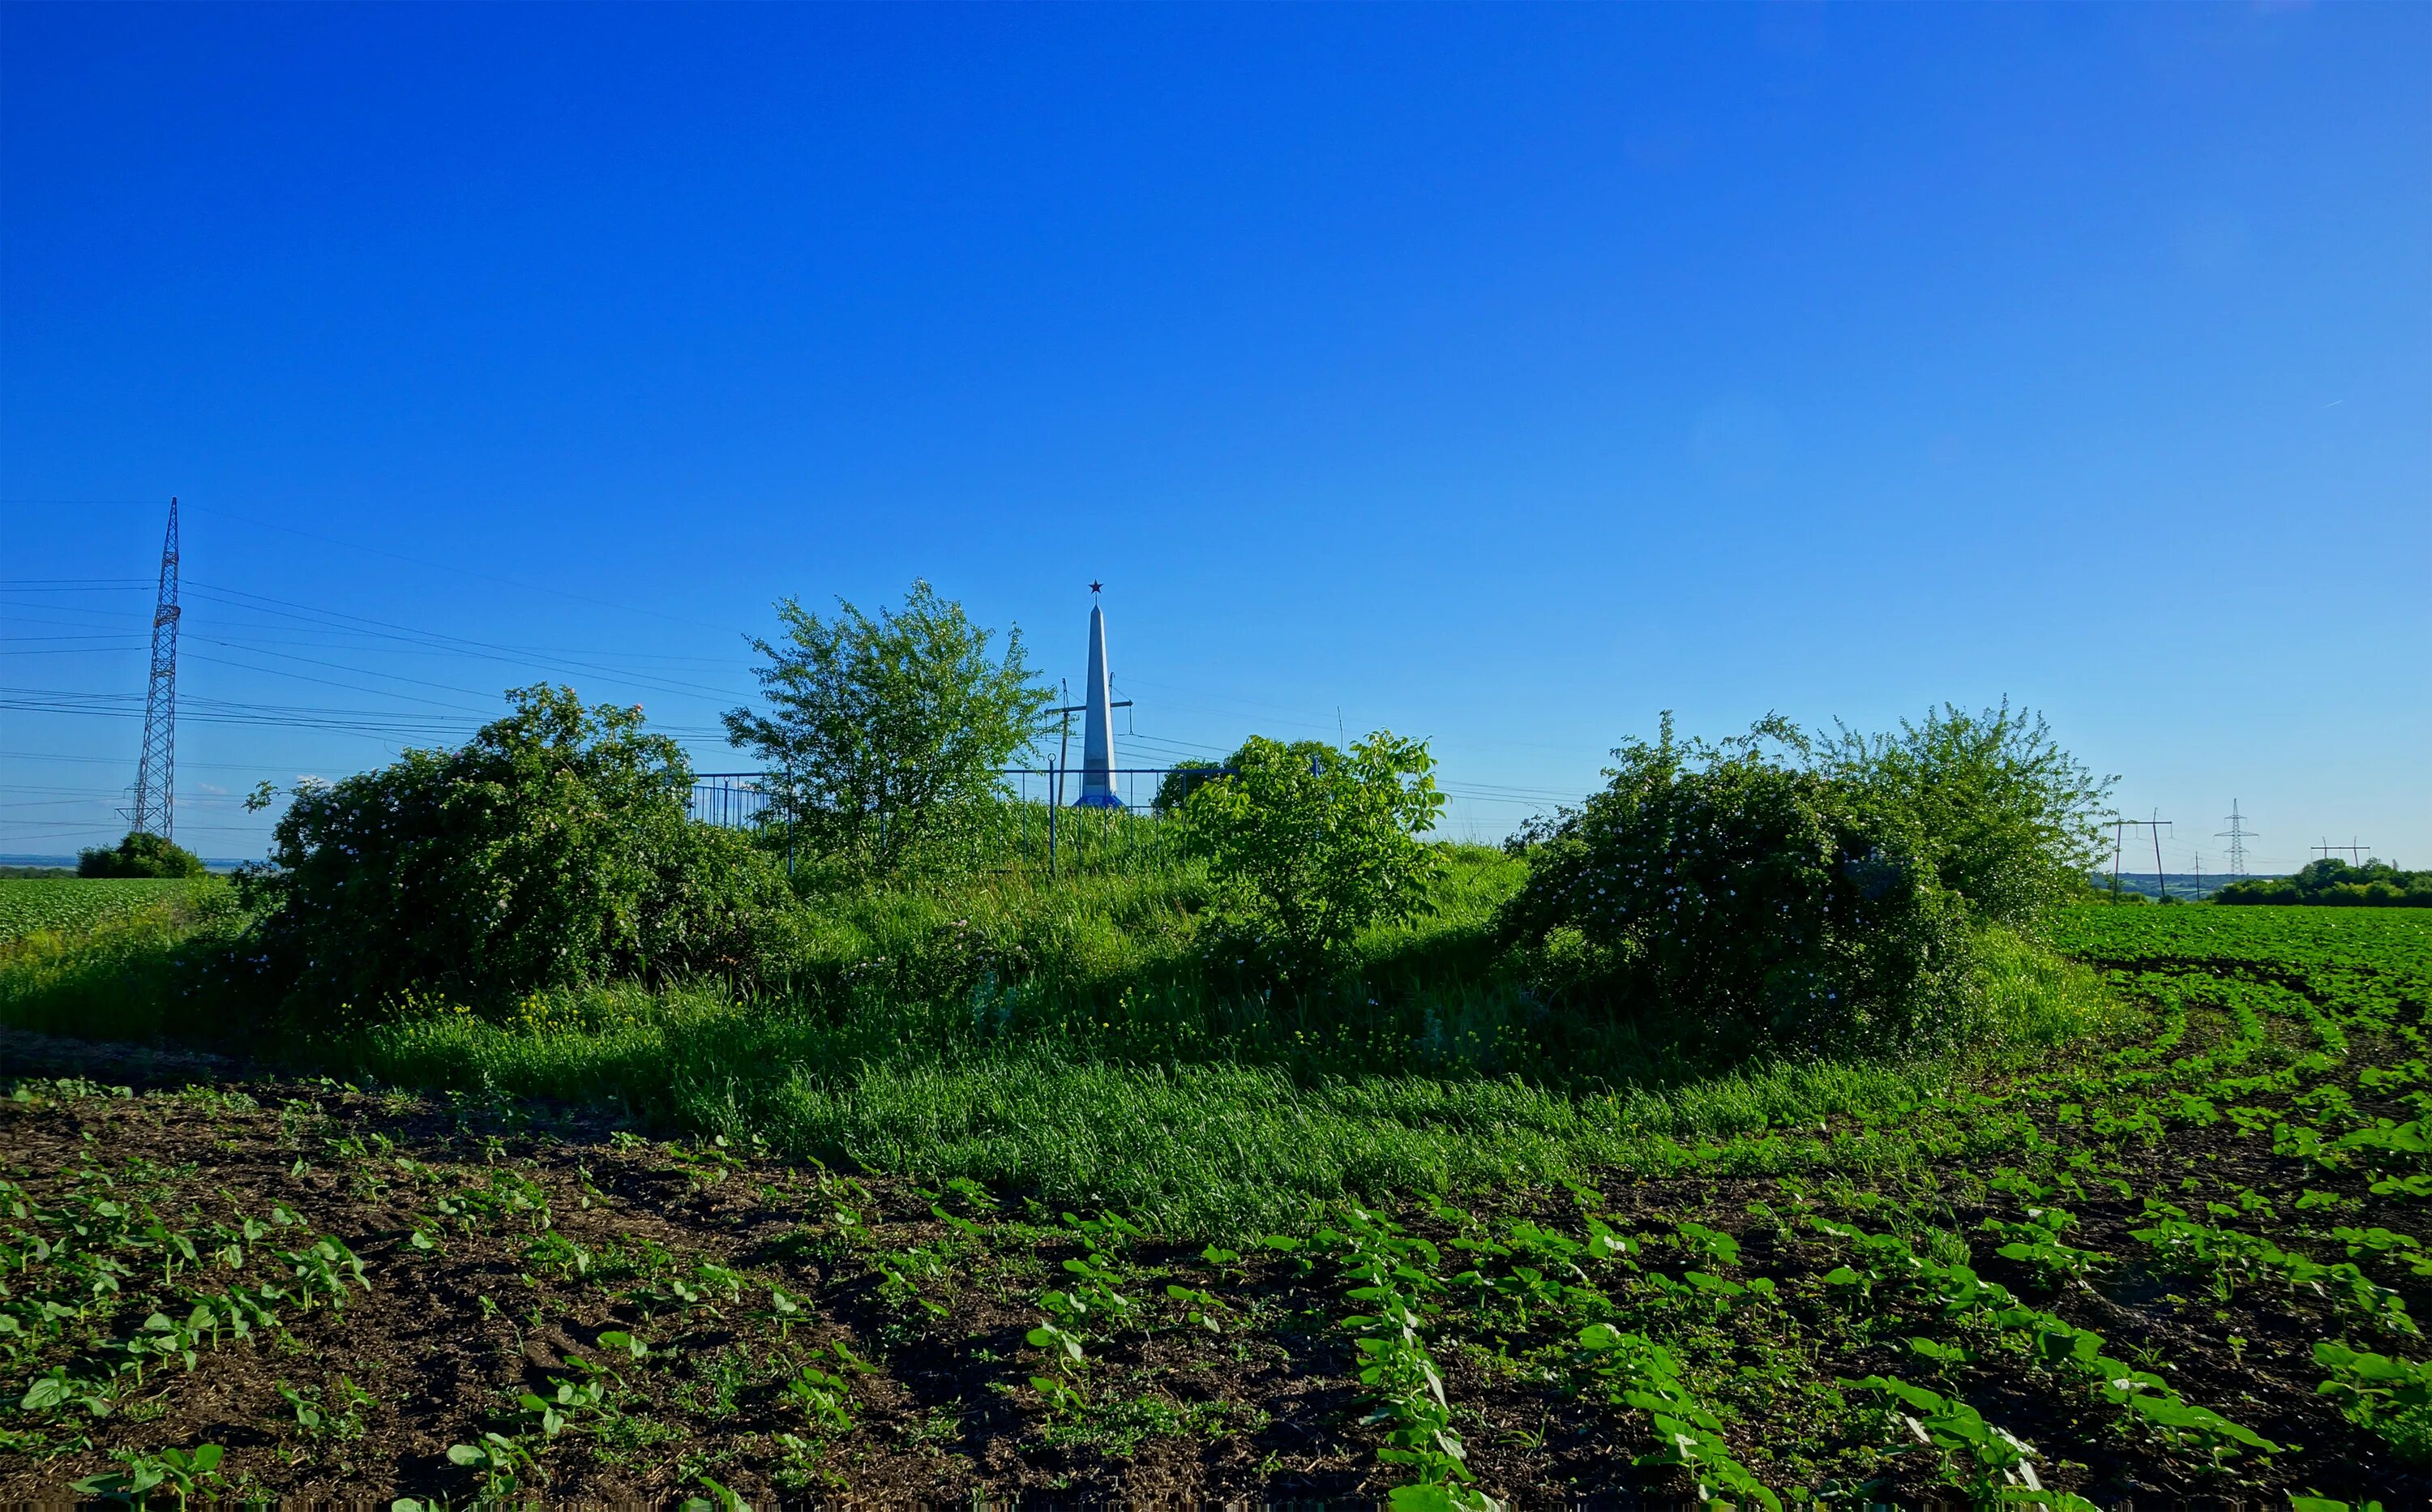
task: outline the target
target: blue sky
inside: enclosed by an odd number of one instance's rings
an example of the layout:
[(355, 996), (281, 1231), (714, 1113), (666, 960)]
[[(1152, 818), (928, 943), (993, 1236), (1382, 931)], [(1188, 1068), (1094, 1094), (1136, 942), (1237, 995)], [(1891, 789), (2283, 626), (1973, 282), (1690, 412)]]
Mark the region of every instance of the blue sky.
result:
[(1593, 783), (1606, 749), (1674, 708), (1685, 730), (1722, 735), (1765, 713), (1878, 727), (1936, 701), (2028, 703), (2120, 787), (2123, 809), (2174, 820), (2165, 863), (2219, 867), (2221, 817), (2240, 803), (2264, 870), (2297, 865), (2323, 837), (2432, 864), (2432, 7), (872, 8), (15, 7), (0, 13), (0, 851), (53, 853), (112, 837), (140, 728), (121, 713), (35, 711), (60, 694), (135, 696), (165, 500), (186, 506), (179, 836), (211, 856), (258, 856), (267, 827), (233, 804), (254, 780), (352, 772), (496, 711), (501, 688), (553, 675), (686, 733), (704, 770), (739, 763), (714, 737), (778, 595), (887, 603), (921, 576), (1078, 682), (1090, 579), (1105, 579), (1115, 680), (1139, 704), (1129, 760), (1384, 725), (1434, 739), (1458, 834), (1486, 837)]

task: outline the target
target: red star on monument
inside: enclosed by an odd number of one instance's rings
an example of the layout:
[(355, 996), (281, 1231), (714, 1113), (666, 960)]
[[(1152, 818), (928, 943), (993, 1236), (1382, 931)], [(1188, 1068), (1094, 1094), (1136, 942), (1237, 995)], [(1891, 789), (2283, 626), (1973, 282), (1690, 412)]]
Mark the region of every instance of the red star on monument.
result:
[(1102, 590), (1103, 586), (1100, 581), (1094, 580), (1089, 585), (1090, 591), (1094, 594), (1099, 594)]

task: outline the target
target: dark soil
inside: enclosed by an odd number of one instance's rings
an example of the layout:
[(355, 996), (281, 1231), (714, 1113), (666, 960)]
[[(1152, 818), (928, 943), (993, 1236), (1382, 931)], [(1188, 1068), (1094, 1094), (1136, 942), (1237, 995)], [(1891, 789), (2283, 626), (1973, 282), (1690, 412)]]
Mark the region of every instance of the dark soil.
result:
[[(1235, 1239), (1239, 1263), (1144, 1238), (1109, 1246), (1141, 1320), (1093, 1338), (1084, 1411), (1053, 1415), (1029, 1383), (1047, 1362), (1024, 1338), (1085, 1243), (1072, 1226), (1013, 1197), (992, 1211), (961, 1195), (757, 1159), (750, 1151), (644, 1142), (590, 1114), (276, 1080), (238, 1062), (9, 1036), (0, 1042), (0, 1070), (16, 1077), (78, 1075), (103, 1085), (30, 1083), (0, 1107), (0, 1172), (46, 1207), (102, 1171), (172, 1224), (287, 1209), (354, 1250), (369, 1279), (342, 1310), (288, 1311), (282, 1330), (201, 1351), (193, 1371), (164, 1362), (113, 1416), (0, 1456), (0, 1500), (52, 1502), (125, 1453), (218, 1443), (236, 1487), (312, 1501), (471, 1500), (481, 1483), (448, 1453), (495, 1430), (540, 1452), (525, 1493), (581, 1502), (675, 1501), (726, 1487), (748, 1502), (1368, 1502), (1394, 1483), (1376, 1458), (1333, 1271)], [(2318, 1396), (2313, 1342), (2353, 1334), (2326, 1299), (2251, 1284), (2228, 1301), (2139, 1263), (2137, 1199), (2079, 1200), (2072, 1243), (2122, 1258), (2092, 1286), (2053, 1287), (1978, 1247), (1980, 1272), (2107, 1338), (2121, 1357), (2164, 1359), (2173, 1386), (2291, 1451), (2213, 1465), (2187, 1449), (2123, 1433), (2116, 1413), (2011, 1359), (1983, 1359), (1934, 1378), (1906, 1342), (1933, 1320), (1851, 1314), (1819, 1282), (1840, 1256), (1809, 1234), (1752, 1219), (1749, 1204), (1787, 1205), (1775, 1181), (1615, 1179), (1603, 1191), (1605, 1219), (1648, 1238), (1650, 1266), (1684, 1217), (1739, 1237), (1741, 1279), (1772, 1278), (1782, 1301), (1759, 1322), (1686, 1326), (1673, 1346), (1708, 1378), (1731, 1380), (1727, 1437), (1763, 1478), (1856, 1501), (1961, 1504), (1941, 1466), (1887, 1415), (1835, 1397), (1832, 1379), (1895, 1373), (1957, 1395), (2048, 1453), (2043, 1481), (2115, 1505), (2285, 1505), (2288, 1490), (2401, 1504), (2432, 1502), (2432, 1484)], [(1500, 1314), (1448, 1331), (1436, 1350), (1480, 1487), (1518, 1505), (1678, 1504), (1694, 1493), (1678, 1469), (1635, 1463), (1653, 1448), (1644, 1414), (1607, 1402), (1555, 1334)], [(2286, 1206), (2308, 1187), (2347, 1198), (2339, 1221), (2411, 1232), (2414, 1213), (2356, 1175), (2305, 1168), (2222, 1124), (2126, 1150), (2136, 1193), (2250, 1188)], [(1945, 1171), (1885, 1190), (1886, 1204), (1957, 1232), (2017, 1210), (1982, 1201), (1982, 1172)], [(608, 1413), (578, 1413), (553, 1439), (516, 1401), (584, 1378), (576, 1358), (615, 1370)], [(782, 1389), (802, 1364), (849, 1379), (848, 1427), (819, 1424)], [(1514, 1187), (1492, 1215), (1579, 1231), (1579, 1199), (1563, 1189)], [(338, 1404), (349, 1384), (369, 1395), (355, 1422), (308, 1432), (281, 1386)], [(162, 1291), (140, 1270), (87, 1351), (125, 1336)], [(501, 1184), (536, 1187), (547, 1207), (446, 1214)], [(1221, 1298), (1221, 1333), (1190, 1324), (1170, 1283)], [(1401, 1221), (1442, 1245), (1461, 1231), (1417, 1209)], [(1813, 1208), (1890, 1227), (1846, 1205), (1820, 1183)], [(645, 1361), (600, 1343), (617, 1330), (649, 1341)], [(549, 1233), (581, 1249), (586, 1268), (549, 1259)], [(2395, 1284), (2417, 1314), (2432, 1298), (2410, 1279)], [(735, 1273), (731, 1293), (702, 1263)]]

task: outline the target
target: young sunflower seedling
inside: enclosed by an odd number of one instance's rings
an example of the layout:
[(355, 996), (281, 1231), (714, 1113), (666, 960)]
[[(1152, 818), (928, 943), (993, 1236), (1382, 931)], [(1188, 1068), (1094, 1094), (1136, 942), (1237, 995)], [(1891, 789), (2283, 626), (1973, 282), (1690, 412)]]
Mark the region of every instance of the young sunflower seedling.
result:
[(599, 1334), (597, 1342), (600, 1349), (621, 1354), (628, 1359), (637, 1362), (649, 1358), (652, 1348), (644, 1338), (624, 1331), (610, 1331)]
[(850, 1433), (853, 1423), (846, 1405), (851, 1384), (842, 1376), (806, 1363), (784, 1385), (784, 1395), (802, 1412), (809, 1422), (840, 1433)]
[(485, 1432), (477, 1444), (460, 1444), (449, 1447), (446, 1456), (455, 1465), (475, 1470), (481, 1477), (482, 1498), (492, 1500), (506, 1497), (521, 1487), (523, 1476), (531, 1475), (547, 1485), (548, 1477), (531, 1453), (515, 1440), (494, 1432)]
[(135, 1507), (147, 1506), (156, 1493), (165, 1490), (182, 1509), (195, 1493), (212, 1494), (229, 1489), (229, 1484), (217, 1469), (225, 1453), (221, 1445), (206, 1443), (194, 1449), (166, 1448), (155, 1454), (132, 1454), (121, 1458), (122, 1470), (116, 1473), (93, 1476), (76, 1483), (71, 1488), (85, 1495), (101, 1497)]

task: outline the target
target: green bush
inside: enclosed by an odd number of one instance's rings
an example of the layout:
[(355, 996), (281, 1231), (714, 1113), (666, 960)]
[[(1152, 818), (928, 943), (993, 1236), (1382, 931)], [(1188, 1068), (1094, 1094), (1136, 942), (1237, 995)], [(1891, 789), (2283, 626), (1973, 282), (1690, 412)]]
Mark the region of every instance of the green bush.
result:
[(1499, 920), (1535, 985), (1564, 1013), (1660, 1028), (1692, 1051), (1881, 1049), (1945, 1042), (1965, 1019), (1972, 974), (1968, 908), (1940, 879), (1911, 809), (1847, 771), (1817, 767), (1798, 730), (1777, 720), (1718, 745), (1677, 741), (1667, 714), (1657, 744), (1633, 741), (1618, 749), (1607, 790), (1522, 832), (1531, 874)]
[(1186, 844), (1207, 859), (1221, 909), (1237, 942), (1254, 946), (1287, 976), (1305, 975), (1371, 924), (1404, 920), (1426, 912), (1439, 859), (1417, 837), (1433, 823), (1444, 801), (1433, 783), (1433, 762), (1425, 744), (1379, 731), (1343, 751), (1298, 748), (1255, 736), (1234, 755), (1228, 774), (1196, 787), (1184, 807)]
[(284, 983), (291, 1011), (317, 1023), (386, 1017), (413, 992), (486, 1007), (538, 990), (629, 977), (651, 980), (710, 974), (749, 989), (781, 961), (797, 914), (784, 877), (746, 836), (691, 823), (684, 812), (691, 771), (674, 741), (643, 732), (639, 710), (584, 705), (568, 689), (537, 687), (510, 693), (515, 709), (455, 752), (412, 751), (394, 765), (338, 783), (300, 788), (274, 833), (274, 870), (248, 877), (257, 903), (268, 906), (258, 935), (264, 968)]
[(93, 847), (79, 851), (76, 875), (91, 878), (189, 878), (205, 875), (205, 867), (199, 857), (160, 836), (132, 830), (114, 847)]

